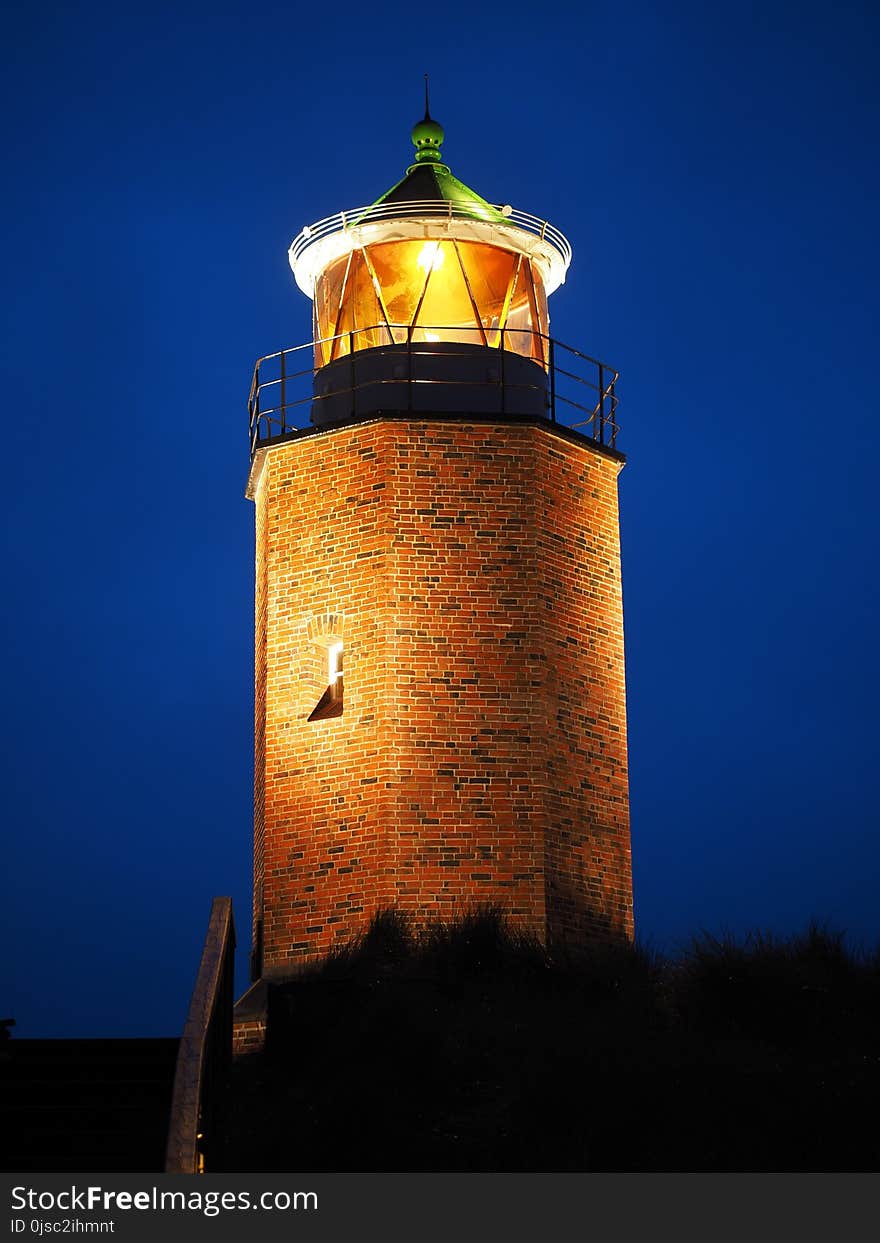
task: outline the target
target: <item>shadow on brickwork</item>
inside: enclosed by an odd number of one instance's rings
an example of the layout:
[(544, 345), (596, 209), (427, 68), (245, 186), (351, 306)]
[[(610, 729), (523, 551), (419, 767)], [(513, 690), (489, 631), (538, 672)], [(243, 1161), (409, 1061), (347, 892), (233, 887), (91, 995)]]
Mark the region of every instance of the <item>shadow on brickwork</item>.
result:
[(365, 935), (294, 979), (271, 986), (267, 1052), (239, 1059), (234, 1071), (234, 1101), (222, 1167), (232, 1170), (377, 1171), (597, 1171), (874, 1170), (880, 1157), (875, 1125), (880, 1098), (880, 958), (850, 952), (840, 936), (815, 927), (790, 940), (697, 938), (678, 963), (622, 941), (590, 948), (549, 950), (509, 927), (499, 910), (484, 910), (415, 937), (404, 919), (391, 911), (378, 915)]
[(614, 944), (630, 940), (625, 921), (632, 911), (618, 913), (615, 918), (589, 899), (585, 900), (582, 886), (572, 884), (570, 879), (548, 866), (545, 873), (545, 898), (548, 941), (554, 948), (561, 950), (567, 945), (588, 943), (592, 945)]

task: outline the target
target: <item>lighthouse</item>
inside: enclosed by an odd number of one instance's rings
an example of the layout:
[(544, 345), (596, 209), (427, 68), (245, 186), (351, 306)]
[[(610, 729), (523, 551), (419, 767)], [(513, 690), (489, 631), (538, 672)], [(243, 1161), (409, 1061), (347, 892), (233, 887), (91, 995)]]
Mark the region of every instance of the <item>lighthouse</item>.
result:
[(516, 925), (549, 943), (631, 937), (633, 931), (617, 477), (625, 459), (617, 447), (616, 370), (552, 338), (547, 301), (567, 277), (572, 249), (557, 227), (508, 203), (491, 203), (461, 182), (445, 162), (444, 133), (427, 108), (411, 132), (415, 153), (403, 178), (374, 202), (303, 227), (288, 252), (296, 285), (312, 302), (312, 341), (267, 356), (256, 364), (249, 400), (251, 463), (247, 492), (256, 510), (254, 879), (252, 975), (257, 980), (290, 971), (364, 929), (377, 911), (394, 907), (419, 924), (451, 919), (481, 904), (502, 908)]

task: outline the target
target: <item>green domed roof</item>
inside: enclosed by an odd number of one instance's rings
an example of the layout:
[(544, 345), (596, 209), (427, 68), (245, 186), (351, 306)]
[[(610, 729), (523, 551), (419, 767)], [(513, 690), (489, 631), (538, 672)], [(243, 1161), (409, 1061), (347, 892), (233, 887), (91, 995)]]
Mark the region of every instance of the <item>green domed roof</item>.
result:
[(493, 206), (454, 176), (442, 160), (441, 146), (445, 137), (443, 127), (431, 117), (426, 97), (426, 115), (413, 126), (411, 133), (412, 142), (416, 148), (415, 162), (408, 168), (405, 176), (374, 203), (374, 207), (385, 204), (423, 202), (427, 205), (450, 202), (477, 219), (505, 224), (505, 217)]

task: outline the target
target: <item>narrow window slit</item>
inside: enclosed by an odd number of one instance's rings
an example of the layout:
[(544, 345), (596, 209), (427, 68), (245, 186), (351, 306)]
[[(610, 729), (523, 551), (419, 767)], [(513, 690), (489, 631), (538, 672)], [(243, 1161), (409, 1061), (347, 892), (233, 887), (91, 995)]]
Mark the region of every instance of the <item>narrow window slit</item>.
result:
[(308, 718), (309, 721), (322, 720), (343, 715), (343, 643), (339, 641), (326, 647), (328, 683), (327, 687), (318, 703)]

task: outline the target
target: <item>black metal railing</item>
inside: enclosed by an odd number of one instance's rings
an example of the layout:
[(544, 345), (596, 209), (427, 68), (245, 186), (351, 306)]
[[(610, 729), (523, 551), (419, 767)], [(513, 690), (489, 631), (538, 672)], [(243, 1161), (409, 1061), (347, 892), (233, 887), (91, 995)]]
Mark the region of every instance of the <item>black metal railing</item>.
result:
[[(436, 327), (436, 333), (456, 333), (456, 342), (415, 341), (413, 335), (423, 329), (383, 323), (286, 349), (259, 359), (255, 366), (248, 401), (251, 458), (262, 447), (309, 427), (312, 406), (323, 399), (314, 392), (313, 378), (322, 367), (314, 364), (315, 356), (336, 362), (347, 358), (349, 368), (344, 386), (333, 388), (334, 404), (348, 392), (354, 413), (356, 394), (363, 388), (387, 387), (388, 400), (382, 404), (385, 411), (415, 411), (414, 388), (434, 382), (424, 377), (424, 368), (413, 368), (413, 358), (455, 357), (454, 345), (460, 344), (462, 357), (473, 358), (474, 346), (460, 340), (469, 329)], [(548, 336), (521, 329), (495, 329), (492, 334), (497, 344), (481, 346), (498, 358), (498, 366), (491, 369), (492, 378), (466, 381), (469, 385), (500, 390), (502, 411), (505, 382), (504, 355), (528, 356), (514, 346), (526, 346), (534, 337), (545, 358), (534, 362), (538, 371), (533, 389), (544, 394), (545, 417), (577, 431), (598, 443), (615, 449), (618, 433), (616, 384), (620, 374), (614, 368)], [(378, 379), (372, 366), (368, 378), (359, 377), (359, 360), (366, 360), (372, 348), (381, 345), (382, 334), (407, 362)], [(520, 373), (515, 387), (523, 387)]]

